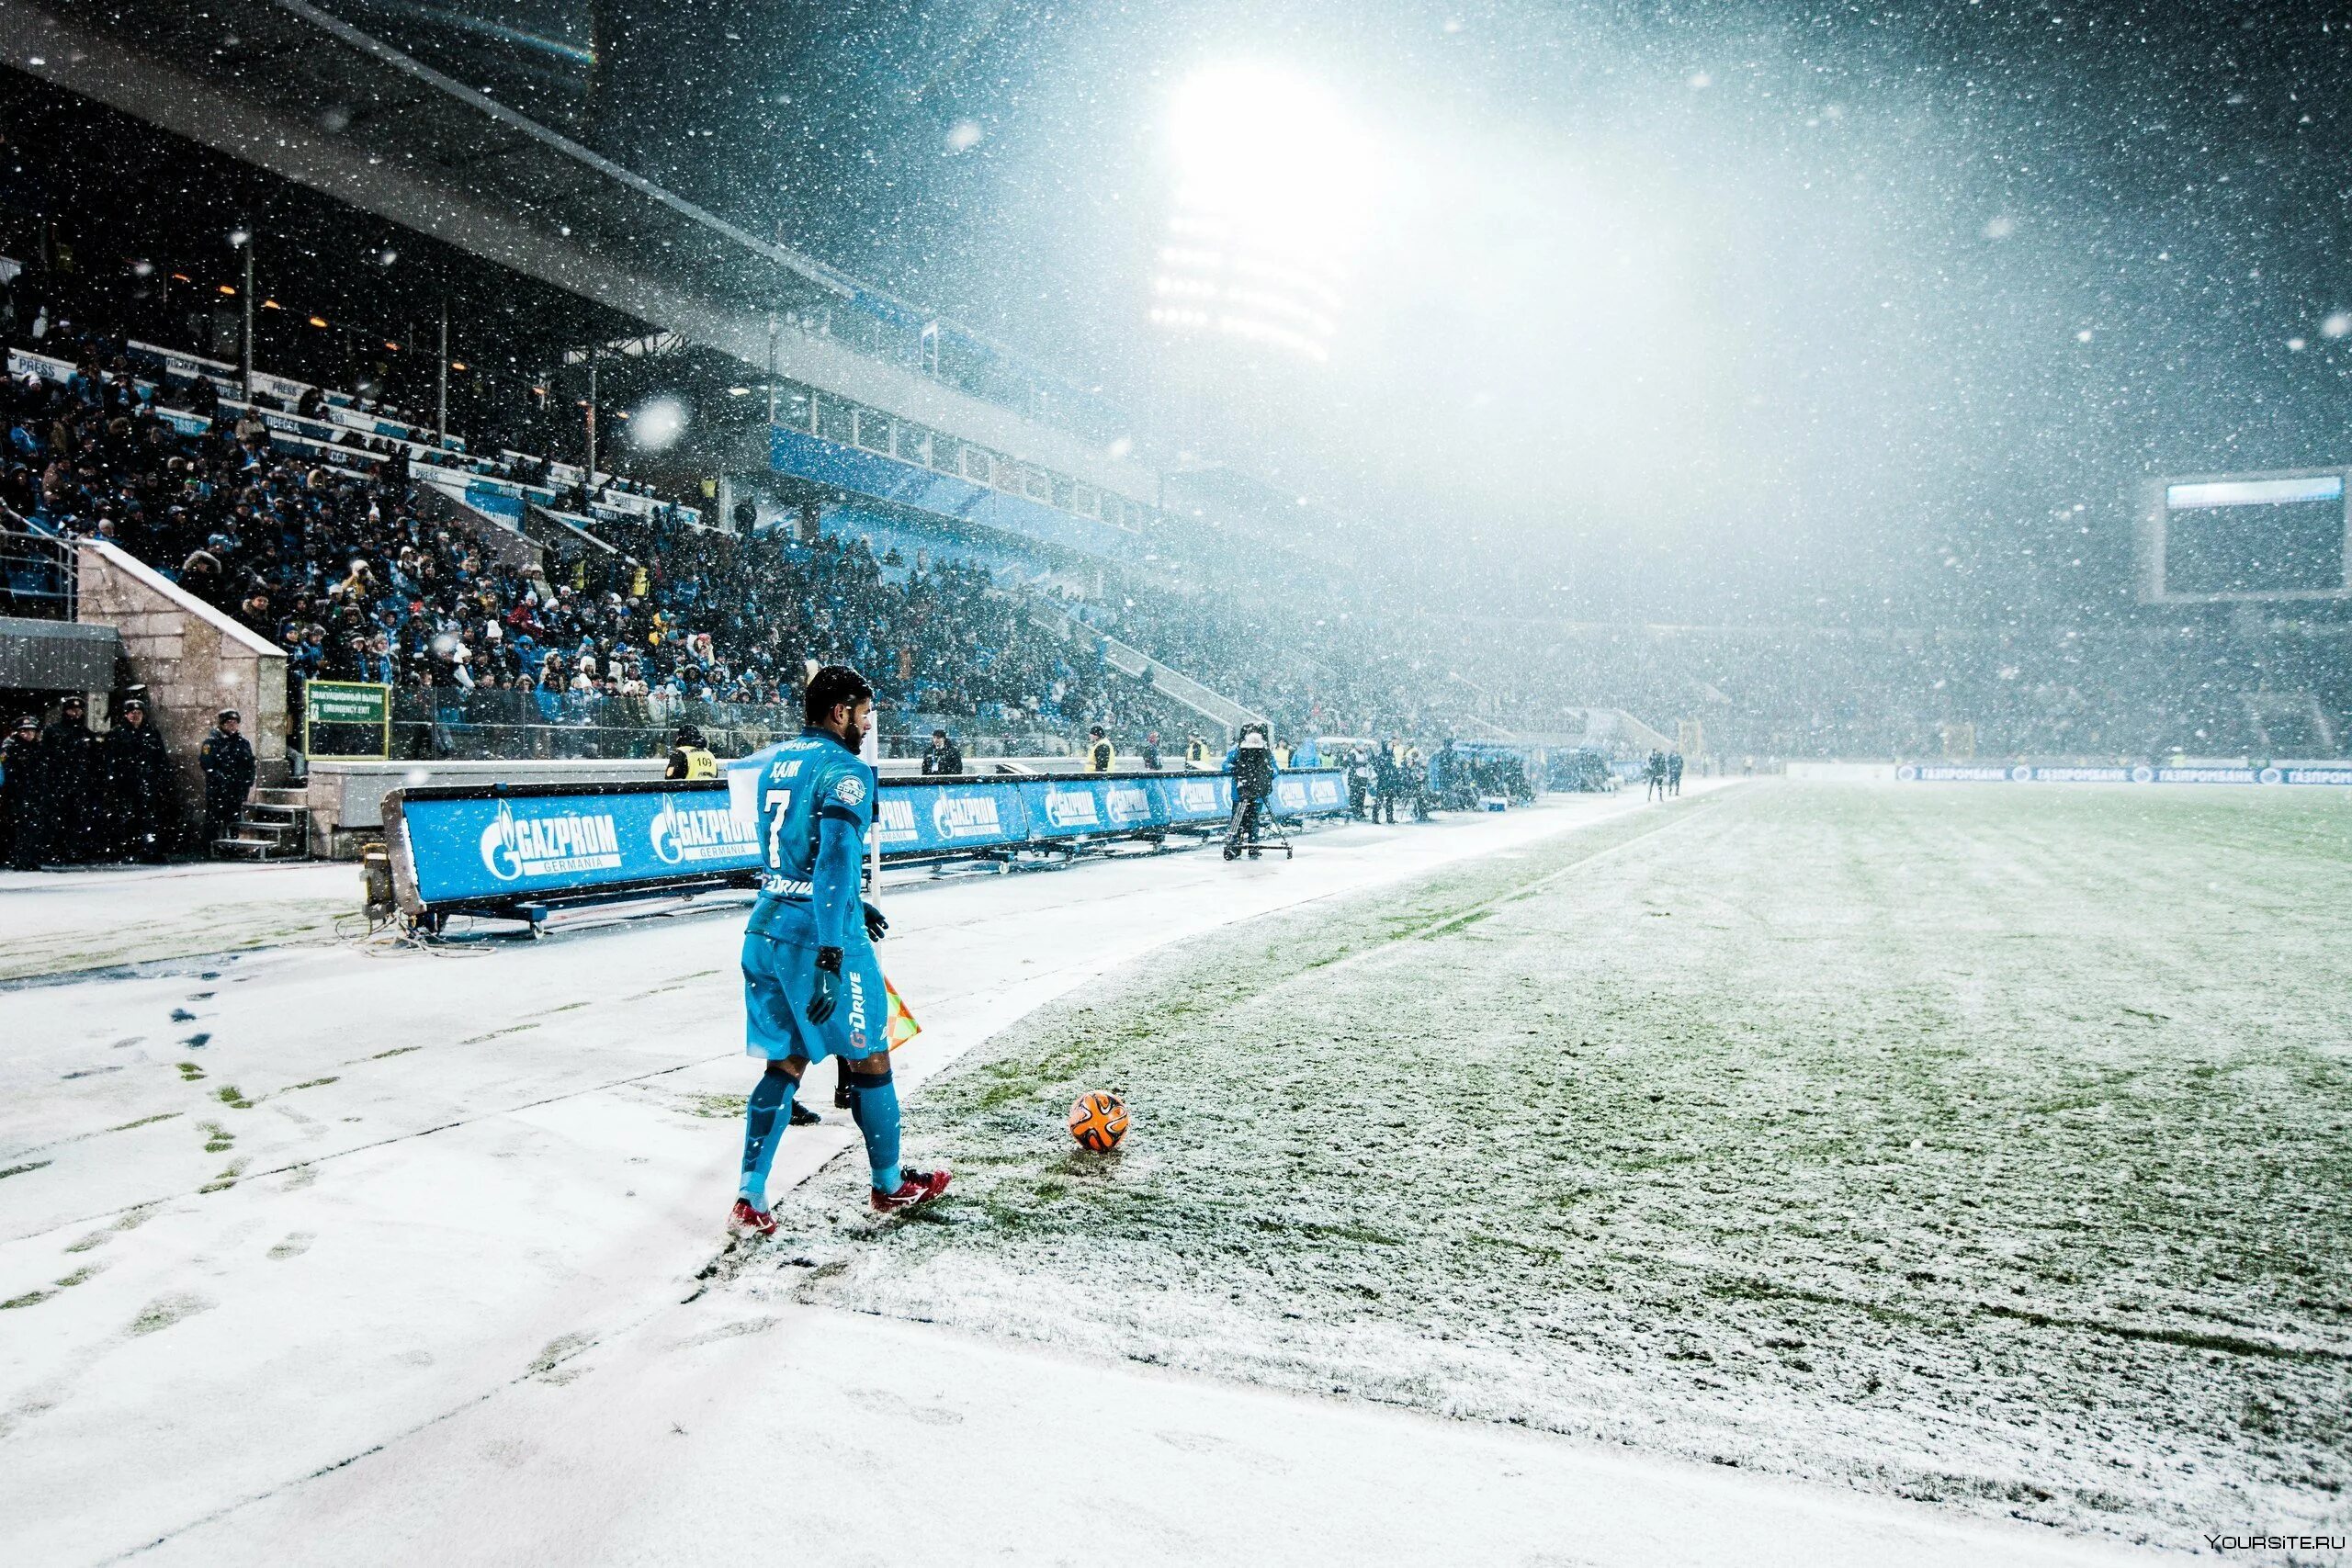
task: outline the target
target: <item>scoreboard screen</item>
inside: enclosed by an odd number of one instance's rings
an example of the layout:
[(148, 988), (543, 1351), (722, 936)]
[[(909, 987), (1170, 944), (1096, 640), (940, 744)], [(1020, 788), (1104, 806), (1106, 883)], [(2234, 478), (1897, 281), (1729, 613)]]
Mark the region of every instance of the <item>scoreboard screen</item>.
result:
[(2298, 476), (2203, 479), (2164, 484), (2157, 513), (2154, 598), (2177, 600), (2336, 597), (2347, 592), (2346, 489), (2343, 473)]

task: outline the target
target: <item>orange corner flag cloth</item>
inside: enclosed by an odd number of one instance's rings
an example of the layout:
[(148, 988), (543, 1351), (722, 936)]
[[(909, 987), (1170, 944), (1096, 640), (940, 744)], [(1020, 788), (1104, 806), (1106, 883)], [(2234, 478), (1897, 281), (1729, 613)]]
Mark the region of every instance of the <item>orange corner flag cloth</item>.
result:
[(887, 1036), (889, 1049), (894, 1050), (921, 1033), (921, 1027), (894, 985), (886, 978), (888, 1007)]

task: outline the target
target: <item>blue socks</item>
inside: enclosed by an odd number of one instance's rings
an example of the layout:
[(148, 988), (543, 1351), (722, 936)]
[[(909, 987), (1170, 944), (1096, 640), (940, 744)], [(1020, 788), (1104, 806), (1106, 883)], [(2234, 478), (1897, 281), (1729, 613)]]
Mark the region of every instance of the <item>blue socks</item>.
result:
[(865, 1138), (872, 1169), (872, 1186), (876, 1191), (894, 1192), (900, 1185), (900, 1110), (893, 1081), (885, 1058), (885, 1070), (878, 1077), (853, 1074), (852, 1113)]
[(783, 1124), (786, 1122), (797, 1083), (785, 1073), (764, 1072), (748, 1099), (741, 1193), (756, 1209), (766, 1212), (765, 1187)]
[[(765, 1072), (748, 1098), (741, 1193), (756, 1209), (766, 1211), (765, 1186), (798, 1084), (784, 1073)], [(900, 1186), (900, 1106), (887, 1065), (879, 1077), (852, 1074), (852, 1113), (864, 1136), (872, 1169), (872, 1185), (877, 1191), (893, 1192)]]

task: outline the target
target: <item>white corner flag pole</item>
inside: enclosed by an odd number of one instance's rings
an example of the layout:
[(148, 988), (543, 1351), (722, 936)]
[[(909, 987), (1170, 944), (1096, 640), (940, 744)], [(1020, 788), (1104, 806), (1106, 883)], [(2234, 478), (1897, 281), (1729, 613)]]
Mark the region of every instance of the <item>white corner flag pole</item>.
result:
[(861, 742), (859, 757), (875, 770), (876, 782), (873, 805), (873, 824), (869, 829), (867, 843), (867, 886), (870, 894), (878, 894), (881, 862), (878, 728), (878, 724), (866, 731)]

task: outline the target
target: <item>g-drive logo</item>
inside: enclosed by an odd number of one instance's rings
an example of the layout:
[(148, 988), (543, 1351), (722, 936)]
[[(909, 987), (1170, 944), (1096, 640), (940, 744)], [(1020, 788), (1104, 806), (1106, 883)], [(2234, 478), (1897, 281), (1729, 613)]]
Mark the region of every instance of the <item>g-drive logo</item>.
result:
[(998, 801), (991, 796), (979, 795), (945, 795), (933, 802), (932, 816), (934, 831), (944, 840), (998, 837), (1001, 832)]
[(483, 829), (480, 841), (480, 856), (490, 874), (503, 881), (620, 867), (621, 859), (615, 823), (609, 815), (564, 814), (546, 817), (515, 817), (511, 805), (501, 803), (497, 818)]
[(739, 818), (729, 807), (681, 807), (675, 799), (666, 800), (649, 826), (649, 842), (654, 855), (667, 864), (674, 865), (717, 860), (738, 860), (756, 852), (758, 842), (756, 825)]

